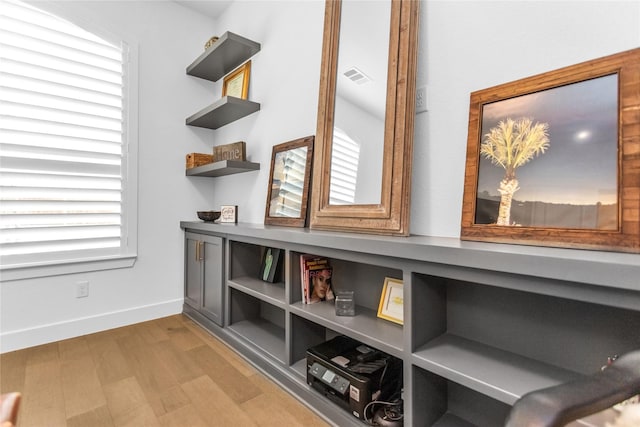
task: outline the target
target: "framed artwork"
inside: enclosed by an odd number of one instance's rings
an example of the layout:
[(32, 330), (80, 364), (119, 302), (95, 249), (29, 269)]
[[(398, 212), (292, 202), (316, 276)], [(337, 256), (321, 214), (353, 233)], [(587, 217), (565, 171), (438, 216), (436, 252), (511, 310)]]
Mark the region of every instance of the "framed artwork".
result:
[(472, 93), (471, 97), (462, 217), (461, 239), (468, 240), (628, 252), (640, 252), (640, 172), (638, 130), (640, 126), (640, 48), (628, 51)]
[(238, 223), (238, 207), (235, 205), (222, 205), (221, 210), (220, 223)]
[(276, 248), (266, 248), (263, 257), (260, 272), (260, 279), (264, 281), (273, 283), (276, 279), (278, 270), (280, 266), (280, 256), (281, 250)]
[(394, 322), (403, 325), (403, 281), (386, 276), (379, 304), (377, 316), (380, 318)]
[(226, 76), (224, 77), (223, 84), (222, 96), (231, 96), (243, 99), (248, 99), (249, 78), (250, 80), (251, 61), (249, 61), (244, 64)]
[(304, 227), (307, 222), (308, 198), (313, 150), (314, 136), (309, 136), (273, 146), (264, 224), (279, 225), (297, 227)]

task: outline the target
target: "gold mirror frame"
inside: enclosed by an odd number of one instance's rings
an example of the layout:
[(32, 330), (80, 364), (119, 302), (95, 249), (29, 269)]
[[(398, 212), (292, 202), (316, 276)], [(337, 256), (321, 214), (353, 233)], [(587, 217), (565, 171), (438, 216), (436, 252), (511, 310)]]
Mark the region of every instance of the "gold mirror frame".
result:
[(419, 2), (415, 0), (392, 0), (386, 109), (381, 199), (379, 204), (351, 205), (333, 205), (329, 204), (331, 159), (340, 25), (341, 2), (337, 0), (327, 0), (325, 4), (325, 17), (317, 128), (315, 157), (314, 161), (310, 227), (314, 229), (323, 229), (405, 236), (409, 234), (410, 195), (415, 109), (415, 81), (417, 61), (418, 10)]

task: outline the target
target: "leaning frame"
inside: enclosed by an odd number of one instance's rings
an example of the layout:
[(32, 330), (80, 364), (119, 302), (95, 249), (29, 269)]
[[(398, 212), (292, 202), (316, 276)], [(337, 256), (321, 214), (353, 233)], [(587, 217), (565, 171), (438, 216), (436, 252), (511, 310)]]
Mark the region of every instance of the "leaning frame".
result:
[[(472, 93), (470, 100), (469, 126), (462, 216), (461, 239), (467, 240), (614, 251), (640, 253), (640, 89), (640, 49), (634, 49), (479, 91)], [(618, 79), (617, 150), (617, 225), (612, 230), (553, 227), (517, 226), (476, 223), (476, 217), (481, 142), (483, 107), (488, 104), (521, 96), (616, 74)]]

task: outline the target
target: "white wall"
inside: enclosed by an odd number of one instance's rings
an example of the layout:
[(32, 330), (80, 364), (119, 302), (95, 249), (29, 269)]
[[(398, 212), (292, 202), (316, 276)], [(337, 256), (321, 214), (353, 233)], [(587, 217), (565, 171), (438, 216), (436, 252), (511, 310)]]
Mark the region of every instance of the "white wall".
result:
[[(259, 162), (261, 166), (260, 171), (217, 178), (213, 180), (207, 178), (213, 191), (210, 207), (214, 208), (225, 204), (238, 205), (239, 222), (263, 223), (266, 203), (272, 147), (277, 144), (315, 134), (319, 86), (324, 8), (323, 1), (248, 1), (242, 0), (233, 3), (219, 19), (219, 32), (231, 31), (261, 43), (261, 50), (252, 59), (249, 93), (249, 99), (261, 103), (261, 111), (218, 129), (208, 131), (212, 139), (212, 145), (220, 145), (245, 140), (248, 160)], [(211, 93), (219, 97), (222, 87), (222, 79), (213, 85)]]
[(421, 23), (417, 86), (427, 85), (427, 102), (429, 111), (416, 116), (410, 229), (412, 234), (458, 237), (460, 230), (469, 107), (469, 94), (474, 91), (626, 50), (640, 46), (640, 1), (487, 1), (442, 1), (422, 2), (420, 16)]
[[(183, 258), (183, 237), (178, 221), (196, 219), (195, 211), (237, 203), (241, 222), (263, 223), (272, 145), (315, 133), (324, 4), (321, 0), (291, 1), (238, 1), (232, 4), (217, 23), (170, 2), (60, 2), (65, 7), (78, 11), (139, 40), (140, 64), (140, 88), (139, 257), (134, 268), (119, 270), (1, 283), (1, 350), (6, 351), (179, 312), (182, 304)], [(607, 1), (422, 1), (417, 86), (428, 85), (428, 112), (416, 116), (411, 233), (455, 237), (459, 234), (470, 92), (553, 69), (640, 46), (640, 3)], [(260, 42), (263, 49), (252, 59), (250, 99), (260, 102), (263, 109), (255, 114), (215, 131), (184, 126), (185, 118), (219, 98), (222, 82), (211, 83), (185, 75), (185, 67), (200, 54), (205, 40), (229, 30)], [(210, 152), (211, 146), (246, 140), (248, 159), (261, 163), (261, 171), (216, 178), (185, 178), (184, 155), (190, 152)], [(75, 299), (75, 283), (79, 280), (90, 280), (90, 297)]]

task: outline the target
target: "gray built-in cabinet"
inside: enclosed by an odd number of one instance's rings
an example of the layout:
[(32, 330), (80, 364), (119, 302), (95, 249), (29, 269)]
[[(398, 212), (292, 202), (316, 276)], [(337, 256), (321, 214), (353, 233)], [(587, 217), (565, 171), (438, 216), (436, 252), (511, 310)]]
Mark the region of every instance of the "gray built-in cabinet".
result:
[[(375, 236), (258, 225), (181, 222), (187, 236), (186, 252), (190, 251), (189, 238), (204, 240), (214, 235), (223, 242), (223, 250), (216, 258), (224, 268), (222, 289), (224, 318), (222, 325), (211, 320), (204, 309), (190, 303), (186, 295), (184, 313), (225, 342), (336, 426), (363, 425), (360, 421), (306, 385), (306, 349), (342, 333), (401, 359), (404, 365), (404, 405), (406, 426), (466, 426), (493, 427), (502, 425), (512, 405), (522, 394), (597, 372), (610, 356), (640, 348), (640, 255), (591, 251), (469, 242), (448, 238)], [(328, 257), (333, 267), (334, 290), (355, 290), (356, 317), (337, 317), (332, 302), (302, 304), (299, 264), (300, 256), (307, 253)], [(404, 326), (377, 318), (377, 309), (385, 277), (404, 279)], [(281, 248), (283, 269), (273, 284), (261, 280), (259, 272), (266, 248)], [(610, 411), (574, 425), (602, 425), (611, 415)], [(192, 268), (187, 254), (187, 271)]]
[(223, 277), (223, 263), (224, 259), (223, 246), (223, 239), (215, 236), (191, 233), (185, 233), (185, 304), (196, 310), (208, 319), (218, 325), (223, 326), (223, 298), (224, 292)]

